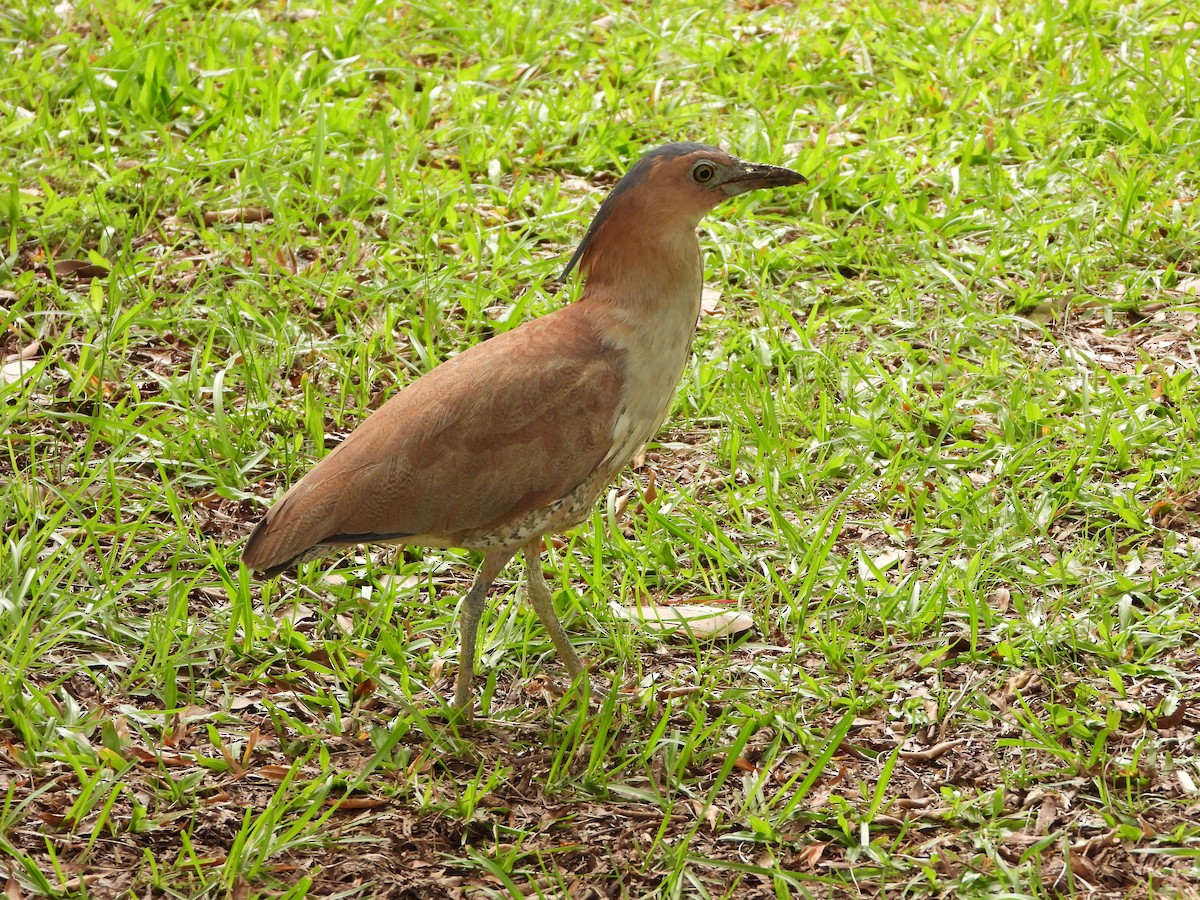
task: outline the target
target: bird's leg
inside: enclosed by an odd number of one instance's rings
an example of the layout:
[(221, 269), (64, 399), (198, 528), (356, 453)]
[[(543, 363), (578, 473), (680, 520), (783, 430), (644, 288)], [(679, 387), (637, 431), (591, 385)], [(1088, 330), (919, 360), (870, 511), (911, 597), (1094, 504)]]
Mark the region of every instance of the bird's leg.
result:
[(584, 672), (584, 667), (574, 650), (553, 608), (551, 593), (544, 579), (540, 562), (542, 547), (542, 539), (540, 536), (525, 545), (523, 549), (527, 571), (526, 584), (529, 601), (549, 634), (559, 656), (574, 681)]
[(497, 576), (514, 554), (510, 551), (493, 551), (486, 554), (469, 591), (463, 599), (460, 620), (461, 635), (459, 668), (456, 683), (454, 704), (458, 712), (468, 720), (472, 718), (474, 705), (471, 690), (471, 684), (473, 679), (478, 625), (485, 606), (489, 589)]

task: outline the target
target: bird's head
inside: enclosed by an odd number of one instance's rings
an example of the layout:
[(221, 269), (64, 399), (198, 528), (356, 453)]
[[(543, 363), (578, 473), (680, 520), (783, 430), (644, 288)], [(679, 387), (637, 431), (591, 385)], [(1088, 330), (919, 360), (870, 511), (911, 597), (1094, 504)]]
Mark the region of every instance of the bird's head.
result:
[(638, 230), (645, 229), (645, 237), (667, 229), (684, 227), (694, 229), (703, 215), (727, 198), (756, 189), (793, 185), (807, 181), (801, 174), (783, 167), (745, 162), (715, 147), (698, 143), (669, 143), (642, 156), (609, 193), (561, 277), (564, 282), (574, 267), (583, 262), (590, 247), (608, 221), (624, 212), (633, 220), (634, 230), (623, 230), (620, 239), (639, 240)]

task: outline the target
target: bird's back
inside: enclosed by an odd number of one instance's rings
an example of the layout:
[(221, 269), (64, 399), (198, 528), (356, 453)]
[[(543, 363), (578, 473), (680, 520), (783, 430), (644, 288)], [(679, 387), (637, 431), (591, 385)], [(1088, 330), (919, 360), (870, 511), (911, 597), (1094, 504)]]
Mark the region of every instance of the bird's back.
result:
[(242, 558), (253, 569), (274, 573), (312, 555), (317, 547), (368, 541), (396, 541), (426, 546), (463, 546), (486, 550), (503, 538), (507, 527), (571, 494), (595, 472), (612, 446), (612, 427), (622, 388), (622, 352), (606, 346), (586, 304), (575, 303), (475, 346), (421, 376), (378, 409), (272, 507), (250, 536)]

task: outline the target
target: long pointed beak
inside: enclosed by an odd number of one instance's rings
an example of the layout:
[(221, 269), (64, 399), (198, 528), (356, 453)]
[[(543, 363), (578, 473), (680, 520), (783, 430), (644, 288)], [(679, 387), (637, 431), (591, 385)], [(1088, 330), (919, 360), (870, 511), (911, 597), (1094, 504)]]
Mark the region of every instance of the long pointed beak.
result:
[(786, 186), (805, 183), (807, 179), (795, 171), (777, 166), (743, 162), (738, 165), (730, 176), (719, 186), (728, 198), (756, 189)]

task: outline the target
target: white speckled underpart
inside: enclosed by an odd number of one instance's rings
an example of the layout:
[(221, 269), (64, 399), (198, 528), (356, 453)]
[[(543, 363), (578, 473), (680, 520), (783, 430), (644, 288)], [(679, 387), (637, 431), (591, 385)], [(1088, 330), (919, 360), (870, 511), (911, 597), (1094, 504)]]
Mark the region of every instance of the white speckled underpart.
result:
[(622, 459), (618, 464), (599, 468), (582, 484), (572, 492), (546, 506), (533, 510), (495, 529), (481, 529), (464, 534), (458, 546), (479, 551), (514, 550), (520, 549), (532, 539), (545, 534), (561, 532), (581, 523), (587, 518), (599, 494), (628, 459)]

